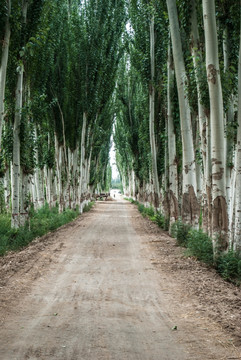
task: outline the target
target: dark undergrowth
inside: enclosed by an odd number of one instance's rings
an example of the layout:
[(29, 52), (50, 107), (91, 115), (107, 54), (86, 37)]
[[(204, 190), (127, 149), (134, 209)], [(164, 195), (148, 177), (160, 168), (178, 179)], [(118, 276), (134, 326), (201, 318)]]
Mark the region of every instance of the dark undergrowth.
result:
[[(79, 209), (74, 210), (66, 209), (64, 212), (60, 213), (59, 212), (58, 206), (50, 209), (47, 203), (44, 207), (36, 211), (31, 208), (29, 219), (24, 226), (16, 229), (11, 228), (11, 214), (2, 214), (0, 217), (0, 256), (4, 255), (9, 251), (16, 251), (21, 249), (25, 247), (32, 241), (36, 238), (42, 236), (51, 231), (55, 230), (61, 226), (66, 224), (70, 222), (79, 216)], [(84, 211), (89, 211), (93, 205), (93, 202), (85, 206)]]
[[(219, 254), (219, 256), (214, 261), (212, 241), (208, 235), (200, 229), (201, 230), (194, 230), (189, 224), (185, 224), (180, 220), (171, 225), (171, 236), (175, 238), (178, 245), (184, 247), (186, 256), (193, 257), (202, 262), (216, 269), (220, 276), (227, 281), (231, 282), (238, 286), (241, 284), (241, 255), (235, 251), (231, 250), (226, 253)], [(147, 217), (154, 222), (161, 228), (164, 230), (168, 230), (169, 226), (169, 220), (166, 220), (163, 214), (154, 211), (154, 208), (150, 207), (148, 208), (132, 199), (126, 199), (138, 206), (138, 209), (144, 217)]]

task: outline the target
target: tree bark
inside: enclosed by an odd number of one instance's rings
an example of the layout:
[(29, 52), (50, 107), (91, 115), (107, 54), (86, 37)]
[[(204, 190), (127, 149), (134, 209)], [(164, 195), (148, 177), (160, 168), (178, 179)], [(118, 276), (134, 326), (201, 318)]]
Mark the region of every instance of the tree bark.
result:
[[(196, 0), (191, 0), (192, 9), (191, 18), (191, 51), (193, 60), (195, 75), (196, 82), (197, 86), (198, 102), (198, 116), (199, 126), (198, 126), (201, 143), (201, 147), (203, 170), (203, 177), (202, 190), (201, 201), (203, 209), (203, 217), (204, 228), (207, 230), (208, 218), (207, 220), (208, 213), (204, 209), (207, 209), (208, 206), (207, 201), (206, 189), (208, 178), (207, 161), (209, 161), (207, 145), (208, 145), (207, 137), (208, 125), (208, 121), (207, 112), (201, 102), (201, 80), (198, 73), (198, 68), (203, 61), (200, 46), (197, 17), (196, 4)], [(198, 180), (198, 173), (197, 178)]]
[(241, 20), (240, 22), (240, 41), (239, 50), (238, 83), (238, 131), (237, 135), (236, 156), (236, 161), (235, 165), (236, 171), (235, 191), (235, 216), (234, 221), (235, 219), (234, 234), (234, 244), (233, 246), (235, 251), (241, 252), (241, 184), (241, 128)]
[(11, 0), (7, 0), (6, 2), (8, 7), (8, 12), (7, 19), (5, 25), (5, 31), (3, 43), (2, 48), (2, 53), (0, 71), (0, 150), (1, 148), (2, 131), (5, 109), (4, 111), (5, 91), (6, 81), (7, 67), (8, 61), (9, 47), (10, 37), (11, 33), (9, 20), (11, 13)]
[(195, 157), (190, 108), (189, 103), (185, 88), (187, 81), (183, 55), (177, 10), (175, 0), (167, 0), (167, 4), (170, 26), (174, 61), (179, 103), (180, 118), (181, 124), (182, 146), (183, 169), (182, 204), (182, 217), (184, 222), (191, 223), (194, 227), (198, 227), (199, 215), (199, 206), (197, 198), (197, 185), (196, 176)]
[(81, 149), (80, 168), (80, 180), (79, 184), (80, 204), (81, 205), (83, 194), (85, 171), (85, 141), (86, 135), (87, 119), (87, 115), (84, 111), (83, 116), (83, 120), (81, 138)]
[(151, 147), (152, 169), (153, 191), (154, 200), (154, 204), (155, 208), (158, 208), (160, 203), (160, 193), (158, 175), (157, 166), (157, 162), (155, 134), (155, 88), (154, 84), (155, 78), (155, 44), (154, 35), (155, 37), (154, 30), (154, 15), (151, 20), (150, 27), (150, 48), (151, 70), (151, 79), (149, 95), (149, 121), (150, 143)]
[(178, 180), (177, 165), (176, 142), (176, 137), (174, 129), (173, 115), (173, 111), (172, 94), (174, 90), (174, 67), (173, 60), (171, 52), (171, 46), (169, 43), (168, 50), (168, 79), (167, 94), (168, 110), (167, 114), (168, 120), (167, 128), (168, 142), (168, 172), (169, 176), (168, 177), (169, 181), (168, 192), (169, 212), (170, 222), (170, 226), (176, 221), (177, 221), (179, 213), (178, 208)]
[(23, 81), (23, 66), (20, 66), (18, 73), (18, 77), (15, 97), (16, 95), (15, 106), (15, 112), (13, 132), (13, 153), (12, 176), (12, 227), (17, 228), (19, 227), (19, 215), (20, 197), (19, 199), (20, 191), (20, 137), (19, 139), (20, 131), (21, 115), (22, 107), (22, 103)]
[(224, 127), (223, 102), (221, 82), (219, 66), (217, 33), (215, 13), (215, 4), (214, 0), (203, 0), (203, 12), (205, 37), (206, 59), (206, 66), (209, 91), (210, 103), (211, 143), (212, 184), (212, 234), (214, 251), (215, 257), (218, 251), (226, 250), (228, 243), (227, 235), (228, 231), (228, 219), (226, 197), (226, 161), (225, 156), (226, 150), (224, 136)]

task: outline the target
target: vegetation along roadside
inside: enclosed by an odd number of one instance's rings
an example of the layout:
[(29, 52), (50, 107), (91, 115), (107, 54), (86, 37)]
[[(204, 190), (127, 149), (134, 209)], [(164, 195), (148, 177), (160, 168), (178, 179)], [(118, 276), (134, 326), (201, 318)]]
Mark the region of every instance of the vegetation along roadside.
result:
[[(44, 235), (50, 231), (54, 231), (61, 226), (66, 224), (72, 221), (80, 215), (78, 207), (74, 210), (68, 209), (60, 213), (57, 205), (51, 209), (47, 203), (46, 203), (44, 207), (36, 211), (33, 208), (28, 219), (24, 226), (17, 228), (11, 228), (11, 214), (2, 214), (0, 217), (0, 256), (4, 255), (9, 251), (16, 251), (28, 245), (32, 241), (36, 238)], [(83, 212), (89, 211), (95, 202), (91, 202), (83, 208)]]
[[(214, 267), (221, 276), (225, 280), (233, 283), (239, 287), (241, 283), (241, 257), (239, 253), (231, 249), (226, 253), (221, 253), (216, 259), (214, 256), (212, 242), (210, 238), (202, 229), (196, 230), (189, 225), (183, 223), (180, 219), (178, 221), (172, 224), (170, 231), (171, 236), (175, 238), (178, 246), (184, 247), (186, 256), (194, 257), (198, 260), (212, 267)], [(147, 207), (131, 198), (126, 199), (133, 204), (138, 206), (138, 209), (143, 216), (148, 218), (159, 226), (162, 230), (168, 231), (169, 227), (169, 220), (164, 217), (164, 215), (157, 211), (155, 212), (154, 207)]]

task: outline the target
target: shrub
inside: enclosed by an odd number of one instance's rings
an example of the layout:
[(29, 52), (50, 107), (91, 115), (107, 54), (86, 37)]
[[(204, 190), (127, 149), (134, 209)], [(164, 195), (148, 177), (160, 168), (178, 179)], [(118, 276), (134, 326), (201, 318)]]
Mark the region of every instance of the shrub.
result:
[(182, 223), (181, 220), (179, 220), (171, 225), (171, 236), (175, 238), (176, 238), (178, 245), (182, 246), (187, 247), (188, 237), (188, 233), (191, 228), (191, 226), (187, 224)]
[(233, 282), (237, 284), (241, 284), (241, 258), (240, 254), (231, 250), (226, 254), (220, 255), (216, 261), (216, 265), (217, 271), (225, 280)]
[(155, 211), (153, 207), (145, 207), (144, 211), (145, 215), (149, 217), (150, 218), (155, 216)]
[[(31, 241), (37, 237), (40, 237), (49, 232), (55, 230), (61, 226), (71, 221), (76, 218), (79, 214), (78, 208), (75, 210), (66, 209), (63, 213), (59, 213), (58, 206), (54, 207), (50, 209), (47, 203), (42, 208), (36, 211), (32, 207), (31, 212), (31, 216), (24, 226), (17, 229), (11, 229), (11, 215), (0, 215), (0, 256), (3, 256), (7, 251), (12, 250), (17, 250), (22, 248), (28, 245)], [(91, 202), (85, 209), (84, 211), (88, 211), (93, 205)]]
[(201, 230), (196, 230), (192, 229), (188, 231), (187, 239), (187, 243), (186, 245), (188, 249), (188, 254), (189, 254), (196, 257), (197, 259), (210, 265), (213, 264), (213, 249), (212, 242), (208, 235)]
[(132, 204), (137, 205), (139, 204), (138, 201), (135, 200), (131, 198), (128, 199)]
[(166, 231), (168, 230), (169, 226), (169, 219), (165, 218), (166, 217), (159, 212), (157, 212), (152, 218), (151, 216), (151, 220), (155, 222), (160, 228)]
[(0, 217), (0, 237), (4, 236), (8, 231), (11, 227), (11, 215), (7, 214), (1, 214)]
[(145, 212), (144, 214), (145, 210), (145, 206), (144, 205), (139, 203), (138, 205), (138, 209), (140, 213), (144, 216), (145, 216)]
[(138, 207), (139, 212), (141, 213), (143, 217), (149, 217), (150, 220), (154, 222), (161, 228), (167, 231), (169, 228), (169, 219), (167, 219), (159, 212), (155, 212), (154, 208), (152, 206), (150, 207), (145, 207), (144, 204), (139, 203), (139, 202), (134, 200), (131, 198), (124, 198), (129, 201), (133, 204), (137, 205)]
[(86, 204), (83, 209), (83, 212), (87, 212), (93, 207), (94, 203), (95, 202), (89, 202), (87, 206)]

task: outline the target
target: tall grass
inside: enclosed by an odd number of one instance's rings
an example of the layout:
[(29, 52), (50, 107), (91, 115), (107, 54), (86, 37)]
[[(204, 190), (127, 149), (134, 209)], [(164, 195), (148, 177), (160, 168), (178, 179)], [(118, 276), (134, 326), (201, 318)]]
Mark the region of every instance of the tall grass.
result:
[[(73, 220), (79, 215), (79, 209), (73, 210), (67, 209), (63, 212), (59, 214), (58, 206), (50, 209), (47, 203), (45, 206), (37, 211), (31, 210), (30, 215), (30, 219), (26, 222), (25, 226), (15, 229), (11, 229), (11, 215), (6, 215), (4, 214), (0, 215), (0, 256), (5, 255), (8, 251), (13, 250), (18, 250), (23, 248), (29, 244), (32, 240), (58, 228), (63, 225), (67, 224)], [(93, 203), (90, 203), (85, 209), (86, 212), (92, 207)]]

